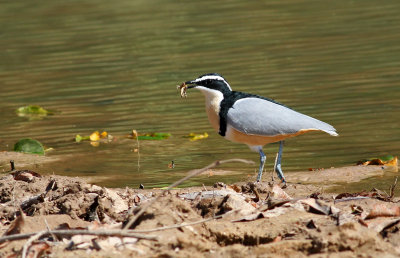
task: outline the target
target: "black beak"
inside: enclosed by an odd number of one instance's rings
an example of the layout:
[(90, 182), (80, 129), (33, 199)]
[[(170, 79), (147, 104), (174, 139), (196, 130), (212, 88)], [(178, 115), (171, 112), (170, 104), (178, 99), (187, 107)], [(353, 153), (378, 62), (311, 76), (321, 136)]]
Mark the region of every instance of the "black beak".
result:
[(189, 86), (187, 87), (188, 89), (193, 88), (194, 88), (198, 85), (195, 84), (197, 83), (193, 81), (186, 81), (185, 84)]

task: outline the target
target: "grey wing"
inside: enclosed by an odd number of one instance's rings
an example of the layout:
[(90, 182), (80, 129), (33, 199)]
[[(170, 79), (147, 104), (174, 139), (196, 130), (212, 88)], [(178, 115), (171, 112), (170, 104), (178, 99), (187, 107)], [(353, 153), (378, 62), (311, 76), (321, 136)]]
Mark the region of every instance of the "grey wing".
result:
[(252, 97), (241, 99), (235, 102), (233, 106), (228, 110), (227, 121), (232, 127), (247, 134), (271, 136), (285, 134), (293, 134), (298, 132), (301, 130), (320, 130), (335, 136), (337, 135), (335, 128), (326, 123), (306, 115), (300, 113), (286, 107), (264, 99)]

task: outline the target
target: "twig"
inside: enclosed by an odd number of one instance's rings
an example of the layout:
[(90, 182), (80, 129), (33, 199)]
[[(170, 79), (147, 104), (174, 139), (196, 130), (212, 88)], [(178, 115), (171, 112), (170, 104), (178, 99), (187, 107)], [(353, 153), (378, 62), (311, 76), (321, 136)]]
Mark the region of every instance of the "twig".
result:
[(337, 199), (334, 200), (334, 203), (343, 202), (352, 201), (366, 199), (372, 198), (368, 196), (356, 196), (354, 197), (349, 197), (345, 198)]
[(57, 236), (63, 236), (84, 235), (107, 236), (133, 237), (135, 238), (147, 240), (157, 240), (157, 236), (153, 236), (143, 235), (139, 234), (130, 232), (125, 232), (121, 230), (98, 230), (94, 231), (86, 230), (53, 230), (49, 231), (44, 231), (31, 233), (21, 234), (17, 234), (5, 236), (0, 238), (0, 243), (8, 241), (19, 240), (26, 239), (39, 234), (40, 232), (40, 237), (42, 237), (53, 234)]
[[(51, 230), (47, 221), (45, 217), (44, 220), (44, 221), (46, 225), (47, 231), (51, 231)], [(51, 234), (54, 240), (56, 240), (57, 239), (55, 235), (53, 234)]]
[[(188, 172), (188, 175), (172, 184), (168, 187), (161, 193), (163, 193), (179, 185), (185, 181), (210, 169), (225, 163), (232, 162), (240, 162), (250, 164), (254, 164), (254, 162), (248, 160), (242, 159), (230, 159), (226, 160), (216, 161), (205, 167), (200, 169), (195, 169)], [(137, 220), (153, 203), (157, 201), (161, 198), (162, 194), (161, 194), (157, 196), (157, 197), (143, 205), (136, 215), (132, 218), (129, 221), (124, 227), (123, 230), (126, 230), (125, 231), (131, 227)]]
[(398, 177), (396, 177), (394, 182), (392, 186), (391, 184), (390, 191), (389, 199), (392, 200), (394, 196), (394, 192), (397, 184)]
[(25, 244), (24, 244), (22, 252), (22, 258), (26, 258), (27, 253), (29, 248), (32, 244), (35, 241), (39, 239), (44, 235), (48, 233), (48, 231), (40, 231), (42, 232), (38, 232), (31, 236)]

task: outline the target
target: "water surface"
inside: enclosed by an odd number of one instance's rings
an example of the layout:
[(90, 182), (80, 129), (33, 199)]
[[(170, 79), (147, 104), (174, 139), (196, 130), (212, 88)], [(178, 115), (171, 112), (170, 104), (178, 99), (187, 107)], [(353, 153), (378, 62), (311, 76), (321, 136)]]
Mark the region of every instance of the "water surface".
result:
[[(394, 1), (280, 1), (224, 1), (217, 4), (213, 1), (96, 1), (90, 0), (64, 2), (45, 0), (38, 2), (24, 1), (4, 1), (0, 10), (0, 108), (1, 112), (0, 135), (0, 150), (11, 150), (14, 143), (20, 138), (31, 137), (56, 150), (47, 155), (66, 155), (72, 158), (53, 167), (55, 174), (90, 177), (100, 184), (113, 187), (136, 186), (141, 183), (150, 187), (168, 184), (184, 175), (186, 171), (204, 166), (217, 159), (242, 158), (258, 161), (258, 154), (251, 152), (247, 146), (228, 142), (212, 130), (206, 118), (203, 96), (198, 92), (190, 92), (187, 99), (180, 99), (175, 85), (208, 72), (217, 72), (223, 75), (235, 90), (250, 92), (272, 98), (304, 113), (334, 125), (341, 137), (332, 137), (323, 133), (312, 133), (288, 140), (285, 146), (282, 166), (287, 173), (310, 168), (337, 167), (353, 164), (361, 159), (389, 154), (399, 155), (400, 79), (400, 1)], [(141, 132), (168, 132), (173, 135), (169, 140), (140, 142), (139, 154), (133, 150), (138, 148), (136, 141), (124, 141), (92, 147), (88, 144), (76, 144), (72, 140), (76, 134), (87, 135), (96, 130), (105, 130), (113, 135), (121, 136), (129, 133), (133, 128)], [(186, 184), (194, 185), (218, 181), (233, 182), (255, 175), (257, 165), (227, 164), (222, 168), (234, 171), (231, 175), (195, 178)], [(33, 103), (58, 111), (54, 116), (32, 121), (15, 115), (15, 108)], [(202, 141), (191, 142), (183, 137), (191, 132), (208, 132), (211, 137)], [(267, 170), (271, 170), (278, 144), (265, 146), (267, 157)], [(392, 182), (394, 174), (373, 181), (385, 185)], [(172, 159), (177, 166), (173, 169), (167, 168)], [(367, 181), (364, 188), (369, 188), (374, 182)]]

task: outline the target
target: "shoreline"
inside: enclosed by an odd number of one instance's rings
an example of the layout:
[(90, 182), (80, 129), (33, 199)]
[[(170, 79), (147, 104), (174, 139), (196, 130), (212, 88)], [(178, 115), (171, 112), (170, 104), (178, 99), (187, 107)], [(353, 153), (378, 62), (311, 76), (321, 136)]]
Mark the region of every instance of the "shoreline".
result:
[[(392, 185), (393, 193), (376, 190), (360, 193), (329, 193), (327, 186), (320, 183), (343, 171), (344, 180), (360, 180), (384, 170), (365, 167), (355, 167), (351, 170), (342, 168), (326, 170), (322, 173), (314, 171), (288, 174), (288, 186), (283, 190), (277, 182), (264, 182), (260, 183), (242, 182), (228, 185), (217, 181), (214, 186), (192, 187), (167, 190), (157, 189), (108, 188), (90, 184), (79, 178), (59, 176), (41, 176), (27, 172), (1, 175), (0, 190), (1, 194), (0, 213), (1, 223), (0, 256), (40, 253), (56, 257), (96, 256), (103, 257), (119, 254), (128, 255), (180, 257), (263, 256), (316, 256), (320, 257), (335, 256), (377, 255), (400, 256), (400, 198), (393, 195), (396, 184)], [(6, 232), (11, 236), (31, 233), (30, 238), (3, 242)], [(38, 236), (38, 240), (32, 240), (32, 233), (51, 230), (52, 234)], [(121, 228), (133, 219), (131, 230), (125, 231)], [(77, 231), (69, 235), (61, 234), (60, 229)], [(306, 184), (293, 182), (312, 179), (316, 182)], [(126, 232), (137, 235), (128, 237)], [(90, 235), (97, 233), (112, 235)], [(24, 215), (18, 215), (21, 210)]]

